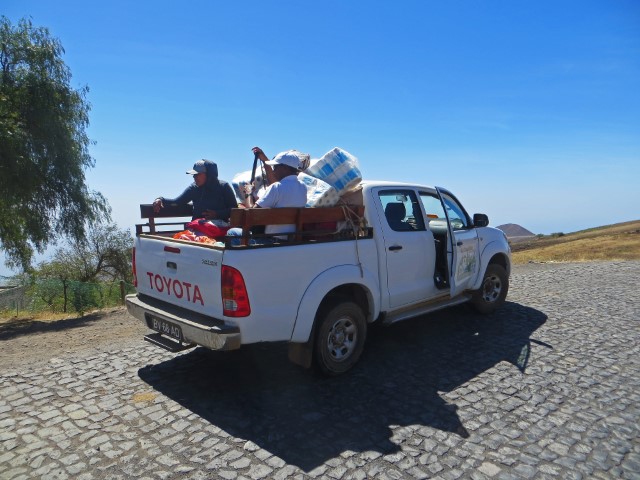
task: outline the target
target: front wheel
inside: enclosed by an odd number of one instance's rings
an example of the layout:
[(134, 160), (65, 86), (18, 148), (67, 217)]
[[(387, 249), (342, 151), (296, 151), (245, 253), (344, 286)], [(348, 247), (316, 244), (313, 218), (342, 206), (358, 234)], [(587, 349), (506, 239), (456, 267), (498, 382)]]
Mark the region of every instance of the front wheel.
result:
[(362, 309), (356, 303), (349, 301), (341, 301), (332, 305), (327, 308), (323, 308), (318, 317), (319, 324), (315, 340), (315, 348), (314, 355), (316, 365), (322, 374), (333, 376), (341, 374), (352, 368), (357, 362), (363, 350), (366, 337), (367, 324)]
[(472, 303), (476, 310), (481, 313), (490, 313), (501, 306), (505, 301), (509, 286), (509, 279), (505, 269), (500, 264), (489, 264), (485, 272), (481, 287), (473, 293)]

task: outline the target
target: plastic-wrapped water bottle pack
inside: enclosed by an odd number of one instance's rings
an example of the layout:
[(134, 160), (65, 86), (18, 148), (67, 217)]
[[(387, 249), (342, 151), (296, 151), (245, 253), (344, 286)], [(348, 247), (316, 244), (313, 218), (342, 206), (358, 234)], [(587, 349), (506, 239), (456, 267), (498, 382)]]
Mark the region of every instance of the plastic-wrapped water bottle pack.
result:
[(328, 152), (319, 159), (311, 161), (311, 166), (304, 172), (323, 181), (334, 187), (339, 196), (349, 191), (362, 181), (362, 175), (360, 171), (357, 158), (340, 148), (336, 147)]
[(317, 178), (310, 176), (303, 172), (298, 175), (298, 179), (306, 185), (307, 189), (307, 200), (306, 207), (328, 207), (336, 205), (340, 199), (340, 197), (335, 189), (325, 182)]

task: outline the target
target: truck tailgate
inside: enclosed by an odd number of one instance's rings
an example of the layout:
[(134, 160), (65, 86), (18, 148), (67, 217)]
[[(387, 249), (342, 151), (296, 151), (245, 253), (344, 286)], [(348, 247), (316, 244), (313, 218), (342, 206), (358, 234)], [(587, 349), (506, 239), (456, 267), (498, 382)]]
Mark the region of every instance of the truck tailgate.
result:
[(220, 318), (222, 314), (221, 287), (221, 270), (223, 250), (204, 244), (177, 242), (170, 239), (163, 240), (157, 236), (149, 237), (142, 235), (136, 238), (135, 263), (138, 293), (209, 316)]

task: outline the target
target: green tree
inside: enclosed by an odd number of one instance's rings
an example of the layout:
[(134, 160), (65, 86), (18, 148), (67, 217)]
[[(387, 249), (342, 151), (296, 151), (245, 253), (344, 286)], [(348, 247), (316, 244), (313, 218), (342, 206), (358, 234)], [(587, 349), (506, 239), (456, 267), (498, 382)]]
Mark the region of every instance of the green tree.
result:
[(104, 300), (104, 293), (102, 287), (98, 287), (98, 283), (104, 286), (103, 282), (111, 282), (121, 280), (131, 284), (132, 278), (131, 267), (133, 239), (129, 231), (120, 229), (114, 224), (97, 224), (89, 227), (85, 239), (71, 242), (68, 246), (56, 250), (51, 260), (40, 263), (34, 274), (38, 293), (45, 303), (54, 305), (54, 298), (50, 298), (52, 289), (51, 285), (56, 285), (63, 304), (62, 310), (66, 313), (70, 299), (75, 310), (82, 313), (89, 307), (98, 307)]
[(62, 297), (63, 303), (62, 311), (66, 314), (68, 302), (70, 286), (77, 276), (77, 272), (73, 271), (68, 264), (54, 259), (55, 260), (41, 263), (38, 267), (34, 284), (35, 292), (43, 302), (55, 311), (56, 298)]
[(114, 224), (96, 224), (88, 228), (88, 232), (85, 239), (72, 242), (67, 248), (57, 250), (54, 255), (54, 259), (68, 266), (75, 274), (75, 279), (82, 282), (112, 281), (123, 280), (131, 284), (132, 279), (131, 266), (132, 256), (133, 238), (128, 230), (121, 230)]
[(98, 192), (90, 191), (85, 183), (85, 170), (96, 164), (88, 151), (90, 141), (86, 133), (89, 121), (90, 106), (86, 99), (88, 88), (73, 89), (70, 84), (72, 73), (61, 58), (64, 50), (59, 40), (50, 36), (48, 28), (34, 27), (29, 19), (23, 19), (15, 26), (4, 15), (0, 19), (0, 245), (5, 252), (8, 266), (30, 268), (34, 249), (41, 252), (51, 243), (65, 236), (77, 242), (84, 238), (86, 225), (98, 220), (111, 218), (107, 200)]

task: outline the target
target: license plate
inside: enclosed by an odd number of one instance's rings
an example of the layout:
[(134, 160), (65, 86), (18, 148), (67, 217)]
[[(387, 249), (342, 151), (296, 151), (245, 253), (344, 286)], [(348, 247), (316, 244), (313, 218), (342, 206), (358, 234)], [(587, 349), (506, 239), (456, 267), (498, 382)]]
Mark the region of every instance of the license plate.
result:
[(150, 328), (162, 334), (170, 337), (178, 341), (182, 341), (183, 339), (182, 332), (180, 326), (168, 321), (154, 317), (147, 317), (147, 323)]

